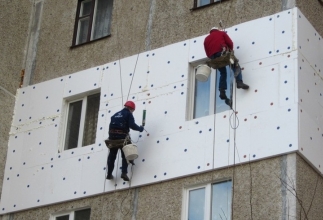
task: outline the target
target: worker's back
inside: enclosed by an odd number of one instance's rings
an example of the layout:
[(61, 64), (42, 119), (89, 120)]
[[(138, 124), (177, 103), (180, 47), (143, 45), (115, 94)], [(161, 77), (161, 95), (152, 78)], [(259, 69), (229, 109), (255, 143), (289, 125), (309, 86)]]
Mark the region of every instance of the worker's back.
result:
[(204, 43), (204, 48), (207, 56), (210, 57), (216, 53), (222, 51), (223, 47), (225, 47), (231, 50), (233, 50), (233, 43), (229, 36), (225, 33), (225, 32), (214, 29), (216, 30), (211, 30), (209, 35), (205, 38)]

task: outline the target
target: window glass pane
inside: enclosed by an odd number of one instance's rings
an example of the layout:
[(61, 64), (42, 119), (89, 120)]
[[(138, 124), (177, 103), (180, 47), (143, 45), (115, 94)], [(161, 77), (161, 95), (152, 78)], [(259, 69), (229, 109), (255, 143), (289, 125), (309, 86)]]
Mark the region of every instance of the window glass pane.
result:
[(85, 209), (83, 210), (75, 211), (75, 215), (74, 220), (90, 220), (91, 209)]
[(191, 220), (200, 220), (204, 219), (205, 201), (205, 188), (199, 188), (201, 189), (191, 190), (189, 192), (189, 196), (188, 215), (188, 219)]
[(69, 220), (69, 215), (65, 215), (65, 216), (56, 217), (56, 220)]
[(224, 182), (218, 183), (212, 185), (212, 220), (220, 220), (225, 219), (230, 220), (231, 218), (231, 199), (232, 201), (231, 193), (232, 181), (228, 181)]
[(80, 126), (80, 122), (82, 106), (82, 100), (80, 101), (74, 102), (69, 104), (69, 108), (67, 126), (66, 130), (65, 145), (65, 149), (69, 149), (76, 148), (78, 144), (79, 130)]
[[(217, 83), (216, 88), (216, 113), (222, 112), (228, 110), (230, 110), (230, 108), (225, 102), (225, 101), (220, 99), (219, 96), (219, 83)], [(233, 83), (232, 79), (233, 77), (232, 73), (230, 72), (230, 68), (228, 66), (227, 69), (227, 88), (226, 93), (227, 97), (231, 99), (232, 97), (232, 92), (231, 94)], [(220, 73), (218, 70), (216, 75), (217, 77), (216, 81), (219, 82), (220, 80)]]
[(92, 40), (100, 38), (106, 36), (110, 34), (110, 27), (112, 10), (113, 4), (113, 0), (97, 0), (96, 10), (92, 29), (93, 35)]
[(202, 6), (205, 5), (210, 4), (210, 0), (198, 0), (198, 6)]
[(87, 41), (88, 32), (89, 24), (89, 17), (85, 17), (87, 18), (80, 19), (79, 22), (77, 38), (77, 44), (79, 44), (83, 43)]
[[(214, 113), (214, 108), (216, 113), (222, 112), (230, 109), (230, 107), (224, 102), (226, 101), (219, 98), (219, 83), (220, 73), (218, 70), (215, 75), (213, 68), (211, 74), (206, 82), (201, 82), (195, 79), (194, 101), (194, 105), (193, 118), (197, 118), (209, 115)], [(230, 71), (230, 67), (227, 67), (227, 87), (226, 94), (228, 98), (232, 99), (232, 87), (234, 84), (233, 75)], [(216, 75), (216, 81), (214, 78)]]
[(84, 128), (83, 137), (83, 141), (82, 146), (86, 146), (95, 143), (97, 124), (98, 116), (100, 101), (100, 92), (99, 94), (95, 94), (87, 97), (87, 101), (86, 114)]
[(209, 104), (210, 96), (210, 87), (211, 77), (209, 77), (208, 81), (204, 82), (201, 82), (197, 80), (195, 80), (195, 86), (194, 105), (194, 113), (193, 118), (197, 118), (209, 115), (209, 108), (210, 102)]
[(86, 1), (83, 1), (81, 4), (80, 17), (88, 15), (91, 13), (92, 3), (92, 1), (90, 0)]

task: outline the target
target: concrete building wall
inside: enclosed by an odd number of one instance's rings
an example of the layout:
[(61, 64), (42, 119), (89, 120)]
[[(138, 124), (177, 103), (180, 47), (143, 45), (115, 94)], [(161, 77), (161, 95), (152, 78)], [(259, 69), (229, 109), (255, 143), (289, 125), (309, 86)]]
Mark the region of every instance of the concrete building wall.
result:
[(322, 189), (323, 179), (303, 158), (296, 154), (290, 154), (274, 158), (259, 161), (251, 163), (209, 172), (197, 175), (145, 186), (128, 190), (123, 190), (78, 200), (33, 209), (19, 212), (10, 215), (0, 216), (1, 220), (14, 220), (49, 219), (50, 215), (62, 211), (71, 210), (84, 207), (91, 207), (91, 220), (145, 219), (172, 219), (176, 220), (181, 218), (182, 200), (183, 196), (182, 193), (184, 187), (215, 181), (225, 178), (232, 178), (234, 182), (234, 195), (233, 204), (234, 206), (233, 219), (237, 220), (254, 219), (323, 219), (321, 214), (323, 193)]
[(14, 109), (16, 91), (20, 83), (20, 76), (24, 61), (25, 55), (25, 47), (28, 37), (28, 32), (30, 16), (32, 5), (31, 1), (12, 1), (0, 0), (0, 8), (3, 9), (0, 15), (1, 20), (0, 25), (0, 81), (0, 156), (0, 192), (2, 189), (2, 185), (4, 173), (10, 128), (12, 121), (12, 117)]
[(142, 0), (128, 1), (114, 1), (111, 29), (111, 37), (106, 38), (92, 43), (71, 49), (77, 1), (44, 1), (37, 53), (33, 82), (37, 83), (65, 75), (139, 53), (151, 49), (157, 48), (187, 39), (206, 34), (212, 26), (218, 25), (218, 21), (222, 20), (227, 27), (279, 12), (283, 6), (281, 0), (267, 1), (240, 0), (238, 1), (227, 1), (201, 9), (192, 11), (193, 5), (193, 0), (170, 1)]
[[(112, 36), (108, 38), (83, 46), (70, 49), (74, 25), (76, 6), (76, 1), (48, 1), (44, 1), (40, 34), (39, 38), (33, 82), (37, 83), (98, 65), (147, 50), (152, 49), (204, 34), (221, 19), (229, 26), (281, 11), (285, 1), (255, 1), (249, 0), (229, 1), (202, 9), (194, 11), (189, 10), (193, 6), (193, 1), (184, 0), (175, 2), (150, 0), (142, 1), (137, 0), (125, 3), (121, 1), (115, 1), (112, 25)], [(14, 104), (14, 95), (19, 81), (20, 70), (25, 68), (24, 63), (30, 20), (32, 1), (20, 1), (12, 2), (1, 0), (0, 7), (7, 9), (1, 17), (0, 29), (7, 32), (0, 31), (0, 38), (1, 50), (6, 52), (0, 54), (0, 105), (1, 109), (0, 128), (1, 157), (0, 164), (0, 181), (2, 187), (4, 164), (3, 158), (6, 154), (8, 136)], [(169, 204), (169, 199), (162, 197), (163, 193), (154, 193), (172, 189), (171, 192), (181, 189), (185, 184), (210, 179), (210, 173), (214, 176), (226, 176), (233, 171), (229, 168), (192, 177), (188, 177), (131, 190), (124, 204), (130, 204), (137, 193), (138, 201), (137, 219), (147, 216), (171, 216), (164, 219), (179, 219), (181, 207), (181, 193), (170, 194), (174, 202)], [(283, 158), (279, 157), (274, 159), (252, 163), (251, 170), (274, 181), (265, 181), (255, 176), (253, 184), (254, 199), (256, 203), (253, 207), (253, 219), (266, 219), (269, 207), (274, 219), (279, 219), (284, 211), (280, 195), (282, 188), (279, 182), (272, 176), (268, 167), (273, 167), (279, 176)], [(120, 206), (121, 200), (128, 192), (127, 190), (36, 209), (15, 214), (13, 219), (48, 219), (50, 213), (77, 207), (92, 206), (92, 219), (101, 219), (102, 213), (114, 212), (111, 217), (106, 217), (102, 219), (123, 219), (119, 211), (114, 208)], [(235, 186), (238, 191), (235, 195), (241, 195), (242, 203), (235, 202), (234, 219), (250, 219), (250, 198), (245, 194), (250, 187), (250, 177), (249, 166), (244, 165), (236, 168), (242, 172), (236, 172), (237, 177), (241, 175), (241, 181), (239, 186)], [(315, 186), (317, 176), (316, 172), (301, 158), (297, 156), (298, 176), (298, 189), (308, 205), (312, 197), (307, 193), (309, 180)], [(323, 6), (317, 1), (298, 0), (297, 5), (321, 35), (323, 35), (322, 18)], [(319, 198), (315, 197), (310, 213), (319, 213), (320, 209)], [(280, 201), (275, 203), (267, 196), (273, 192), (273, 197)], [(315, 195), (322, 195), (319, 189)], [(238, 216), (238, 209), (243, 211)], [(313, 214), (313, 219), (319, 219)], [(156, 210), (159, 206), (164, 208)], [(320, 179), (318, 185), (322, 184)]]
[(323, 21), (322, 23), (323, 15), (323, 2), (320, 0), (309, 1), (305, 0), (296, 0), (296, 7), (298, 7), (306, 17), (318, 33), (322, 36), (323, 36)]
[(287, 156), (282, 156), (270, 159), (263, 160), (251, 163), (204, 173), (197, 175), (145, 186), (128, 190), (118, 191), (75, 201), (68, 202), (24, 211), (12, 214), (13, 220), (32, 219), (49, 219), (50, 214), (67, 210), (90, 206), (91, 208), (91, 220), (144, 219), (172, 219), (176, 220), (181, 219), (183, 188), (197, 184), (213, 182), (226, 178), (230, 178), (234, 181), (233, 219), (237, 220), (256, 219), (289, 219), (285, 215), (290, 212), (287, 208), (286, 201), (291, 202), (294, 198), (290, 196), (287, 192), (283, 190), (284, 187), (280, 180), (287, 174), (289, 179), (293, 179), (293, 174), (284, 172), (293, 169), (296, 154), (292, 154)]
[[(323, 205), (323, 200), (322, 202), (323, 194), (323, 179), (321, 175), (315, 170), (301, 157), (297, 155), (297, 182), (288, 181), (287, 186), (293, 193), (297, 199), (297, 219), (303, 220), (304, 219), (312, 219), (319, 220), (323, 219), (322, 213)], [(296, 183), (296, 192), (294, 189)]]
[[(185, 112), (193, 108), (187, 105), (193, 94), (193, 85), (189, 85), (189, 81), (195, 81), (194, 72), (188, 69), (188, 63), (206, 58), (202, 43), (206, 35), (180, 42), (140, 54), (138, 63), (135, 56), (121, 59), (119, 68), (117, 61), (69, 75), (26, 87), (19, 90), (17, 94), (16, 107), (9, 144), (4, 185), (0, 213), (8, 213), (70, 200), (127, 187), (119, 178), (116, 183), (104, 182), (105, 163), (108, 152), (102, 141), (109, 137), (107, 133), (111, 115), (122, 107), (122, 96), (129, 91), (131, 99), (137, 104), (134, 116), (139, 121), (143, 109), (146, 109), (149, 120), (145, 128), (152, 135), (144, 137), (137, 132), (130, 132), (133, 141), (137, 143), (139, 154), (137, 169), (140, 173), (135, 176), (131, 184), (134, 187), (228, 166), (233, 164), (234, 139), (229, 120), (231, 112), (222, 110), (215, 115), (202, 114), (200, 118), (185, 117)], [(296, 29), (299, 10), (296, 8), (225, 29), (241, 49), (237, 49), (236, 53), (244, 70), (244, 79), (253, 87), (248, 92), (236, 91), (237, 99), (233, 107), (239, 111), (239, 119), (244, 119), (240, 125), (237, 134), (241, 158), (235, 158), (241, 163), (262, 159), (298, 150), (297, 122), (298, 120), (295, 101), (296, 52), (297, 46), (293, 44), (295, 36), (292, 27)], [(95, 89), (101, 89), (100, 109), (95, 143), (72, 150), (63, 150), (64, 131), (68, 101), (73, 100), (73, 96), (89, 92)], [(217, 100), (215, 105), (219, 108), (226, 103)], [(254, 36), (245, 35), (246, 30), (253, 30)], [(135, 77), (131, 75), (135, 63), (137, 67)], [(261, 31), (264, 25), (268, 32)], [(211, 110), (203, 108), (203, 113)], [(249, 43), (253, 45), (248, 52)], [(113, 176), (119, 176), (116, 170)]]

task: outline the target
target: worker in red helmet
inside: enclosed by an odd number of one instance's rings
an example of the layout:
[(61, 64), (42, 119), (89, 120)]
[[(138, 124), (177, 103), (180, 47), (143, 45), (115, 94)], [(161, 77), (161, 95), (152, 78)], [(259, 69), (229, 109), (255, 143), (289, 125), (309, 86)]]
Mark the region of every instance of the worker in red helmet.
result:
[[(218, 27), (212, 27), (209, 34), (205, 39), (204, 42), (204, 46), (205, 52), (208, 58), (213, 59), (220, 57), (224, 50), (225, 51), (233, 51), (233, 42), (226, 32), (219, 30)], [(223, 100), (227, 100), (228, 99), (226, 95), (227, 83), (227, 72), (226, 67), (222, 67), (218, 69), (220, 73), (219, 88), (220, 93), (219, 97)], [(239, 67), (237, 75), (235, 76), (236, 80), (236, 84), (238, 89), (249, 89), (248, 85), (243, 83), (241, 70)], [(230, 67), (232, 68), (233, 72), (237, 72), (234, 66)]]
[[(126, 139), (129, 135), (130, 128), (137, 131), (141, 132), (144, 130), (144, 126), (139, 126), (136, 124), (132, 113), (135, 111), (135, 103), (131, 101), (127, 101), (124, 105), (124, 108), (120, 111), (114, 114), (111, 118), (109, 129), (109, 140), (115, 140)], [(114, 165), (117, 155), (119, 149), (122, 148), (110, 148), (110, 152), (108, 158), (108, 173), (106, 178), (110, 180), (113, 179), (112, 173), (114, 169)], [(123, 151), (121, 149), (122, 161), (122, 171), (121, 178), (125, 181), (129, 181), (127, 173), (128, 164)], [(131, 144), (130, 139), (124, 144)]]

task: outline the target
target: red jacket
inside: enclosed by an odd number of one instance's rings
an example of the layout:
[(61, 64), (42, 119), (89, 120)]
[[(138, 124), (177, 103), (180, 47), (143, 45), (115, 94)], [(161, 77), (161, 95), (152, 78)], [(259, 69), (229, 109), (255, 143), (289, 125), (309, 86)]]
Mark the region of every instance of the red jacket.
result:
[(207, 57), (211, 57), (213, 55), (218, 52), (221, 52), (223, 47), (230, 48), (228, 49), (233, 50), (233, 43), (229, 36), (225, 33), (227, 32), (216, 30), (211, 30), (209, 35), (205, 38), (204, 43), (204, 47)]

